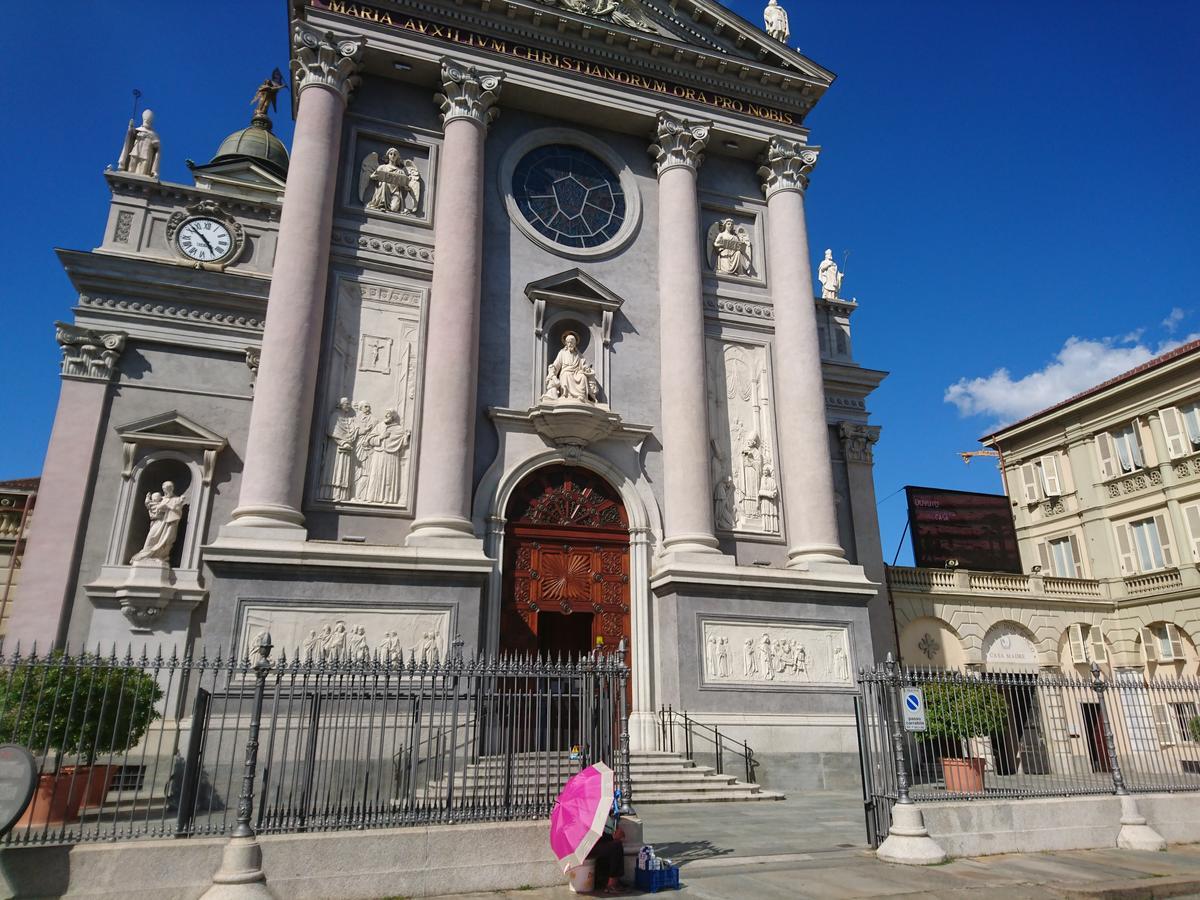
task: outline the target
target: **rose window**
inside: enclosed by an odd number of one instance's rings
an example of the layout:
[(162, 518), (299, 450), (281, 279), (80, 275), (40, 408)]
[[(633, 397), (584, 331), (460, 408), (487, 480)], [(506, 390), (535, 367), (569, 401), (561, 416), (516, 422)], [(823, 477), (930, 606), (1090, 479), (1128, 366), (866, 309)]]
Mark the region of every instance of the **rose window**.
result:
[(561, 246), (579, 249), (597, 247), (613, 239), (621, 229), (627, 214), (626, 201), (617, 176), (599, 159), (580, 147), (552, 143), (529, 151), (517, 164), (512, 175), (512, 195), (521, 214), (539, 233)]

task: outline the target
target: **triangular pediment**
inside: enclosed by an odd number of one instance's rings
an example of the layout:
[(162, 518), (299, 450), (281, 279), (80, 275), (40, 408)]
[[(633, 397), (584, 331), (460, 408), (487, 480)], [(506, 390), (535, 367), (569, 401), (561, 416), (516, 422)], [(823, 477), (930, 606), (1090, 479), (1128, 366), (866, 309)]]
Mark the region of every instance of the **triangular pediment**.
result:
[(191, 164), (190, 168), (197, 187), (221, 192), (281, 200), (287, 182), (265, 168), (247, 160), (228, 160), (230, 161), (200, 165)]
[(145, 419), (119, 426), (114, 429), (125, 443), (145, 445), (185, 447), (211, 449), (220, 449), (227, 445), (226, 438), (175, 411), (171, 410)]
[(578, 268), (573, 269), (532, 282), (526, 286), (525, 291), (530, 300), (548, 300), (598, 307), (602, 309), (613, 310), (619, 309), (623, 302), (622, 298), (610, 290), (595, 278)]

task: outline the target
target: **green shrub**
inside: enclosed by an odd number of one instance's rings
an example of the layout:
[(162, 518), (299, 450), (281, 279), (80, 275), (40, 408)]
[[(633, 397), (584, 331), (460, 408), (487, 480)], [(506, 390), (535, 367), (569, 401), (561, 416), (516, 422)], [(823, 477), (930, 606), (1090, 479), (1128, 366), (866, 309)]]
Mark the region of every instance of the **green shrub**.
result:
[(1188, 724), (1188, 730), (1192, 741), (1200, 742), (1200, 716), (1196, 716), (1191, 718)]
[(993, 686), (977, 682), (928, 684), (924, 686), (927, 728), (920, 736), (923, 740), (962, 739), (993, 734), (1003, 729), (1007, 722), (1007, 704), (1002, 694)]
[(124, 752), (138, 743), (159, 714), (155, 708), (164, 693), (152, 676), (136, 668), (126, 668), (94, 655), (65, 658), (60, 652), (49, 660), (21, 664), (0, 674), (0, 740), (25, 745), (34, 755), (53, 751), (57, 756), (77, 754), (91, 764), (101, 754)]

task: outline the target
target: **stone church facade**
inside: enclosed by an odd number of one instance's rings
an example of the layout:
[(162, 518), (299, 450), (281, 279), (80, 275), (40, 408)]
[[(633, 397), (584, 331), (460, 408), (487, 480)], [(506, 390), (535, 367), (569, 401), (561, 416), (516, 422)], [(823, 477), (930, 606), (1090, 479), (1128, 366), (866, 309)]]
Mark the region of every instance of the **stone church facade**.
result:
[(457, 636), (469, 651), (564, 653), (629, 646), (633, 747), (652, 747), (660, 705), (687, 710), (778, 760), (801, 753), (827, 783), (854, 772), (853, 674), (890, 643), (870, 462), (878, 429), (868, 423), (866, 399), (884, 376), (853, 361), (849, 321), (858, 304), (839, 295), (840, 276), (824, 264), (815, 298), (803, 198), (819, 153), (802, 122), (834, 75), (710, 0), (601, 4), (529, 0), (360, 4), (315, 0), (294, 6), (290, 93), (296, 129), (290, 159), (262, 105), (249, 128), (233, 133), (187, 186), (158, 179), (158, 154), (175, 150), (146, 119), (107, 178), (113, 198), (101, 245), (59, 255), (79, 294), (72, 321), (56, 325), (64, 356), (61, 394), (10, 635), (39, 644), (121, 643), (236, 649), (261, 630), (301, 653), (444, 655)]

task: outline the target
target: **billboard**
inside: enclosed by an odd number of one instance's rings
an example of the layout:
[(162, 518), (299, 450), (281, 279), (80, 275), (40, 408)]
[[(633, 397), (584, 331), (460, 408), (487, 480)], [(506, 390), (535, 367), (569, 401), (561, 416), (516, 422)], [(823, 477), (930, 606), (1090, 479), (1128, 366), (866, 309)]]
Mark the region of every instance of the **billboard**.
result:
[(944, 568), (948, 560), (957, 560), (959, 568), (1020, 574), (1022, 570), (1010, 500), (1007, 496), (910, 486), (906, 486), (909, 524), (915, 565), (921, 567)]

